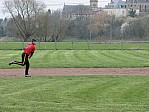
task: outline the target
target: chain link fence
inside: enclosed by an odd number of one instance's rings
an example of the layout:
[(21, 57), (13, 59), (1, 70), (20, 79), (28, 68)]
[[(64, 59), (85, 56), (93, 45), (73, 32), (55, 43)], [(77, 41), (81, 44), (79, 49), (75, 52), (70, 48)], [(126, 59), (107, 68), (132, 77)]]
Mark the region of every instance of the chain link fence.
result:
[[(111, 42), (113, 41), (109, 42), (93, 42), (87, 41), (89, 42), (37, 42), (36, 46), (36, 50), (149, 50), (149, 41), (123, 41)], [(23, 50), (25, 47), (29, 42), (0, 42), (0, 50)]]

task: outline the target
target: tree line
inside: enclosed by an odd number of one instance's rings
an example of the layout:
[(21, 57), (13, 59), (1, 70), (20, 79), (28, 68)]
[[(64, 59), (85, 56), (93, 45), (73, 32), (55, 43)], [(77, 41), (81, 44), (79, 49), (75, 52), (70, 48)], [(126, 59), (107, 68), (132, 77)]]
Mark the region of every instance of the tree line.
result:
[(45, 42), (49, 41), (52, 42), (57, 41), (61, 41), (66, 38), (73, 38), (93, 40), (105, 40), (103, 41), (112, 40), (128, 39), (143, 40), (148, 40), (149, 31), (149, 15), (145, 14), (140, 16), (132, 16), (130, 15), (126, 17), (117, 17), (109, 15), (105, 12), (104, 11), (100, 11), (100, 13), (96, 13), (95, 15), (87, 16), (85, 16), (81, 15), (74, 19), (70, 18), (66, 18), (66, 16), (64, 15), (62, 10), (58, 10), (52, 11), (49, 9), (50, 10), (46, 10), (46, 5), (42, 2), (38, 2), (35, 0), (5, 0), (4, 3), (5, 9), (4, 7), (3, 11), (10, 14), (11, 18), (7, 19), (6, 17), (4, 20), (0, 20), (0, 36), (12, 36), (16, 38), (21, 40), (26, 41), (33, 37), (37, 38), (41, 41), (45, 41)]

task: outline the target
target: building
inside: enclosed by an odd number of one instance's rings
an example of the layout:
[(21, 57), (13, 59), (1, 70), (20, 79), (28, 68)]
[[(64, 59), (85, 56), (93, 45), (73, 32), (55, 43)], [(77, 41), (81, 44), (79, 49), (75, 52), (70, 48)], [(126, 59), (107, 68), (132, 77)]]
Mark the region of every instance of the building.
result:
[(118, 17), (123, 16), (127, 16), (128, 15), (127, 6), (126, 2), (121, 0), (111, 0), (110, 4), (109, 2), (108, 5), (104, 6), (106, 7), (102, 9), (105, 11), (110, 15)]
[(104, 8), (99, 8), (98, 5), (98, 0), (90, 0), (90, 5), (65, 5), (64, 3), (63, 11), (63, 15), (67, 16), (66, 17), (66, 18), (73, 19), (80, 18), (84, 18), (94, 15), (98, 13), (100, 13), (101, 10), (105, 11), (110, 15), (117, 17), (124, 17), (128, 16), (130, 11), (136, 11), (137, 16), (138, 15), (140, 14), (149, 12), (149, 0), (125, 0), (127, 1), (119, 0), (111, 0), (111, 2), (107, 4)]
[(90, 5), (68, 5), (64, 4), (63, 11), (63, 15), (64, 15), (67, 17), (65, 18), (74, 19), (82, 17), (81, 18), (83, 17), (84, 18), (94, 15), (98, 13), (100, 13), (101, 10), (106, 11), (109, 15), (113, 15), (118, 17), (121, 16), (126, 16), (128, 15), (127, 6), (126, 2), (121, 0), (111, 0), (111, 2), (106, 5), (105, 8), (99, 8), (98, 5), (98, 0), (90, 0)]
[(90, 8), (91, 10), (96, 12), (97, 10), (98, 12), (98, 0), (90, 0)]
[(68, 19), (84, 18), (88, 17), (94, 14), (99, 11), (98, 4), (98, 0), (90, 0), (90, 5), (81, 5), (83, 4), (75, 5), (68, 5), (64, 4), (63, 11), (63, 15)]
[(124, 1), (120, 0), (111, 0), (111, 2), (107, 4), (103, 10), (108, 12), (108, 14), (118, 16), (127, 16), (129, 13), (129, 11), (135, 11), (137, 15), (139, 15), (143, 13), (149, 12), (149, 0), (128, 0)]
[(139, 13), (139, 14), (149, 12), (149, 0), (126, 0), (126, 1), (128, 8), (128, 9), (132, 9)]

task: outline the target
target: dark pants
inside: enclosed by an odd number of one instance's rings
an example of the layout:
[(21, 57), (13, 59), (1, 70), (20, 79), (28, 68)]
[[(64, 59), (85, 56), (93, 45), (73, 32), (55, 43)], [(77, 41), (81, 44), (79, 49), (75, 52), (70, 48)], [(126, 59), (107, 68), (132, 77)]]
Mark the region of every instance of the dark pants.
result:
[(13, 64), (21, 65), (22, 66), (26, 65), (25, 74), (26, 75), (30, 75), (28, 74), (30, 63), (29, 65), (28, 54), (24, 53), (22, 53), (22, 62), (15, 61)]

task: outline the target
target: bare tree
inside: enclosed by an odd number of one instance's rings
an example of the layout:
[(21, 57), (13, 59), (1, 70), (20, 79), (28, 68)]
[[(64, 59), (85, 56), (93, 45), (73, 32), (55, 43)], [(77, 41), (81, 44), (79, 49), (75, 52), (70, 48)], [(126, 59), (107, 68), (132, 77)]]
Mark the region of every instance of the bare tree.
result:
[(92, 20), (90, 21), (92, 21), (90, 25), (91, 30), (92, 28), (92, 33), (93, 33), (95, 37), (101, 37), (99, 36), (103, 35), (104, 29), (105, 31), (107, 27), (108, 28), (110, 24), (109, 25), (110, 17), (106, 12), (102, 11), (101, 12), (97, 14), (93, 17), (91, 18)]
[(9, 36), (13, 36), (17, 34), (17, 30), (15, 29), (17, 29), (15, 24), (14, 23), (12, 18), (10, 19), (9, 19), (8, 23), (6, 27), (7, 27), (7, 35)]
[(49, 23), (50, 22), (49, 26), (50, 25), (49, 33), (50, 32), (51, 32), (50, 39), (50, 41), (61, 41), (63, 38), (65, 34), (68, 24), (68, 20), (66, 20), (66, 19), (62, 17), (62, 12), (59, 10), (57, 10), (52, 13)]
[(145, 35), (147, 40), (149, 40), (149, 15), (146, 15), (142, 17), (140, 21), (141, 21), (141, 27), (142, 27), (144, 31), (144, 35)]
[(42, 13), (39, 15), (38, 16), (38, 21), (37, 26), (38, 26), (36, 34), (39, 36), (40, 36), (40, 41), (44, 41), (43, 40), (46, 42), (47, 41), (61, 41), (63, 38), (65, 34), (68, 22), (67, 23), (68, 19), (67, 21), (64, 17), (61, 16), (61, 11), (59, 10), (54, 11), (53, 13), (45, 12), (47, 13)]
[(40, 37), (40, 41), (44, 40), (46, 42), (47, 41), (47, 37), (49, 37), (49, 32), (50, 34), (49, 29), (49, 23), (50, 15), (47, 11), (46, 13), (42, 13), (39, 15), (38, 16), (38, 21), (37, 25), (38, 27), (35, 34), (38, 35), (39, 39)]
[(40, 3), (35, 0), (5, 0), (4, 4), (5, 8), (5, 13), (10, 13), (11, 17), (12, 15), (13, 21), (15, 24), (15, 28), (16, 26), (17, 30), (16, 34), (19, 35), (26, 41), (31, 36), (35, 33), (38, 26), (37, 25), (37, 17), (40, 13), (44, 12), (45, 5), (43, 4), (45, 3)]

